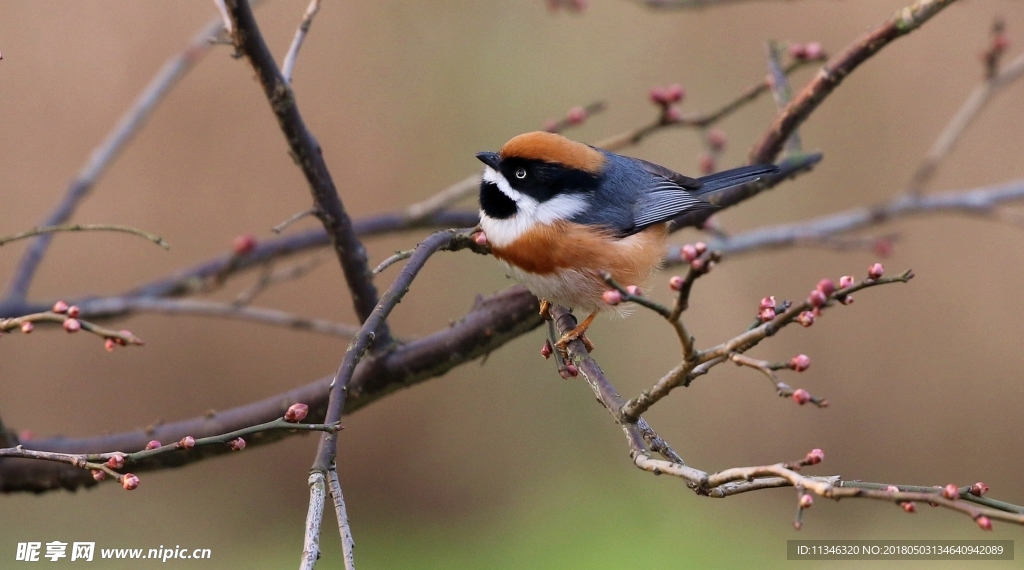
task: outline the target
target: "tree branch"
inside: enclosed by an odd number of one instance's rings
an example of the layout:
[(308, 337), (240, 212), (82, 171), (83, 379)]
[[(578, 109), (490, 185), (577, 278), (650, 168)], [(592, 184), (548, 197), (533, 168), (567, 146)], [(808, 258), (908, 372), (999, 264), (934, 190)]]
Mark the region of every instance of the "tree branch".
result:
[(826, 63), (818, 73), (775, 119), (763, 137), (750, 151), (750, 163), (755, 164), (772, 163), (787, 139), (797, 128), (840, 83), (861, 64), (894, 40), (909, 33), (956, 0), (919, 0), (913, 4), (898, 11), (887, 21), (859, 38)]
[[(227, 4), (234, 27), (232, 35), (236, 49), (246, 56), (256, 72), (269, 103), (287, 140), (293, 157), (307, 179), (317, 209), (315, 213), (328, 233), (348, 283), (356, 313), (361, 323), (367, 319), (377, 304), (378, 297), (367, 262), (365, 249), (357, 237), (352, 223), (344, 207), (323, 157), (320, 146), (306, 126), (297, 106), (294, 93), (280, 71), (261, 34), (257, 23), (247, 0), (229, 0)], [(389, 327), (383, 322), (377, 333), (377, 347), (385, 347), (392, 342)]]

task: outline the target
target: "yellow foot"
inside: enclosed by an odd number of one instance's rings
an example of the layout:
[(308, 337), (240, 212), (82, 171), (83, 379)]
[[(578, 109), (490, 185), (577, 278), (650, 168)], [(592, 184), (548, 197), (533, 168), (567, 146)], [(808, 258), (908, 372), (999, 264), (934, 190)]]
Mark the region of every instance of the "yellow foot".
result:
[(588, 352), (592, 352), (596, 346), (585, 336), (585, 332), (589, 327), (598, 313), (595, 312), (588, 316), (585, 320), (572, 330), (563, 335), (554, 345), (563, 355), (567, 355), (567, 344), (572, 341), (578, 339), (583, 342)]
[(552, 304), (548, 300), (544, 299), (540, 299), (540, 308), (539, 313), (543, 318), (545, 320), (551, 320), (552, 318), (550, 311)]

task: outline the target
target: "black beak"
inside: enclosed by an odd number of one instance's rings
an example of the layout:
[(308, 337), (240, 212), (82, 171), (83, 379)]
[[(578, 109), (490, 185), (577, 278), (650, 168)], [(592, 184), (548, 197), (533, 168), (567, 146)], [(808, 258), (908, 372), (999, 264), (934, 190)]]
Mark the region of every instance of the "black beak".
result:
[(499, 171), (501, 160), (499, 154), (494, 152), (481, 152), (476, 154), (476, 156), (480, 161), (494, 169)]

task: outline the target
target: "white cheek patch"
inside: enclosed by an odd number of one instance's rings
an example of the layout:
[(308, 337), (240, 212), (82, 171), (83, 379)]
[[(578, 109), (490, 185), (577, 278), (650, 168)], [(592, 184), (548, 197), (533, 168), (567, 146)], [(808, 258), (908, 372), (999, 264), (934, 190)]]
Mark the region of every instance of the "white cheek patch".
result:
[(542, 203), (532, 197), (513, 189), (502, 174), (486, 166), (482, 180), (496, 184), (499, 190), (514, 201), (517, 207), (517, 213), (506, 219), (498, 219), (490, 218), (481, 210), (481, 226), (487, 236), (488, 241), (498, 247), (506, 246), (514, 241), (537, 224), (549, 225), (555, 222), (568, 219), (584, 211), (588, 204), (585, 198), (578, 194), (565, 194), (556, 196)]

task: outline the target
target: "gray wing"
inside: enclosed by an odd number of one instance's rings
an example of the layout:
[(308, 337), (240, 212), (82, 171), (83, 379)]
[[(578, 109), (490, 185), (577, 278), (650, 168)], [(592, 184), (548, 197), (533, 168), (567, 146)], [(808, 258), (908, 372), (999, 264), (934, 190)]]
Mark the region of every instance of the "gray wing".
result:
[(643, 169), (657, 177), (663, 178), (671, 181), (680, 187), (690, 190), (699, 190), (703, 184), (702, 180), (695, 179), (678, 173), (662, 166), (640, 159), (633, 158)]
[(698, 210), (712, 210), (718, 208), (712, 204), (701, 199), (691, 191), (683, 188), (671, 180), (656, 177), (652, 182), (638, 198), (634, 206), (633, 215), (634, 233), (652, 225), (670, 220), (682, 214)]

